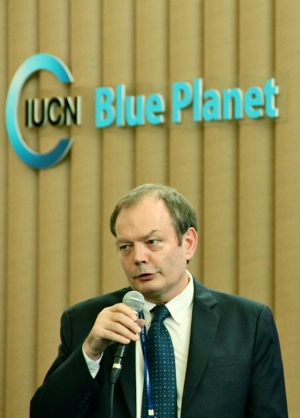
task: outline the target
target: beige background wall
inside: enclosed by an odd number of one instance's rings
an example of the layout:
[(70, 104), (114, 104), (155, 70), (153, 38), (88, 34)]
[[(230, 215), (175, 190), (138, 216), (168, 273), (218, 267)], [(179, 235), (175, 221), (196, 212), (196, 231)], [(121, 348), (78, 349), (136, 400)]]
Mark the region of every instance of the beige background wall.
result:
[[(279, 330), (285, 367), (290, 417), (298, 418), (300, 407), (300, 52), (300, 1), (296, 0), (93, 0), (86, 1), (69, 0), (2, 0), (0, 4), (0, 134), (0, 416), (6, 418), (27, 417), (29, 401), (55, 356), (59, 339), (59, 318), (64, 308), (76, 302), (117, 288), (126, 284), (108, 226), (109, 216), (116, 201), (131, 188), (145, 182), (158, 182), (174, 186), (192, 202), (198, 212), (200, 244), (190, 269), (205, 285), (262, 301), (272, 307)], [(220, 89), (239, 86), (244, 90), (251, 85), (262, 85), (273, 76), (281, 89), (277, 102), (281, 114), (279, 119), (246, 120), (242, 122), (193, 123), (191, 109), (185, 111), (181, 125), (173, 125), (96, 129), (94, 117), (94, 92), (96, 87), (125, 83), (129, 94), (147, 94), (158, 92), (168, 99), (173, 81), (191, 81), (201, 76), (207, 88)], [(52, 53), (62, 59), (69, 67), (75, 79), (73, 86), (62, 86), (50, 73), (41, 72), (33, 76), (25, 86), (20, 103), (27, 97), (82, 96), (82, 127), (29, 129), (20, 123), (28, 145), (41, 153), (50, 150), (60, 138), (71, 135), (75, 141), (70, 153), (59, 165), (50, 169), (37, 171), (28, 167), (16, 156), (7, 139), (4, 118), (6, 94), (14, 73), (27, 58), (38, 52)], [(24, 120), (24, 111), (20, 108), (20, 121)]]

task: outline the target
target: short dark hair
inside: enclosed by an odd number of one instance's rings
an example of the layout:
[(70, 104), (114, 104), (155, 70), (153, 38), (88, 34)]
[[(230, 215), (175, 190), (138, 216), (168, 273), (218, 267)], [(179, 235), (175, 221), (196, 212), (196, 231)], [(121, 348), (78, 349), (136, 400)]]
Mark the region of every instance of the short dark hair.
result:
[(197, 216), (194, 209), (188, 200), (175, 189), (165, 185), (157, 184), (145, 184), (135, 188), (128, 193), (118, 202), (113, 211), (110, 220), (110, 229), (113, 235), (116, 236), (116, 220), (121, 210), (133, 206), (140, 201), (146, 196), (152, 196), (155, 198), (163, 200), (170, 214), (179, 244), (181, 245), (183, 236), (188, 230), (191, 227), (197, 231)]

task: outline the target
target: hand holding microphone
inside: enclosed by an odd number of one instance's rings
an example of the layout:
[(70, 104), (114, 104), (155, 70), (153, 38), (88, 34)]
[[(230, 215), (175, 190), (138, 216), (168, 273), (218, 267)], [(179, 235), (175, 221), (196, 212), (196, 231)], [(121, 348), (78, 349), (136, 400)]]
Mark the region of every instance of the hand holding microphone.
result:
[(137, 313), (142, 310), (144, 303), (143, 295), (138, 292), (132, 291), (126, 294), (123, 299), (123, 303), (119, 303), (110, 307), (103, 309), (99, 314), (92, 329), (87, 338), (84, 344), (84, 351), (92, 360), (97, 360), (105, 350), (110, 343), (117, 342), (123, 345), (127, 345), (131, 341), (137, 341), (143, 325), (146, 324), (144, 320), (138, 318)]
[[(112, 367), (111, 376), (111, 384), (115, 384), (121, 372), (123, 358), (125, 358), (128, 345), (123, 344), (119, 344), (115, 354), (114, 362)], [(135, 311), (137, 317), (139, 313), (143, 308), (144, 304), (144, 298), (142, 294), (136, 291), (131, 291), (126, 293), (123, 299), (123, 303), (128, 306)]]

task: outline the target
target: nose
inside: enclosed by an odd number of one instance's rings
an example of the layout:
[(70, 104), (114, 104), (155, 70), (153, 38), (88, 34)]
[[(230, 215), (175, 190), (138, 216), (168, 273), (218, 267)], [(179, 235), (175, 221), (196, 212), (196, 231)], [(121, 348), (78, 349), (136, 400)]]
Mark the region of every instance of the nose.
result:
[(145, 246), (141, 243), (137, 243), (134, 247), (134, 263), (138, 265), (138, 264), (147, 263), (148, 257), (147, 259), (147, 254)]

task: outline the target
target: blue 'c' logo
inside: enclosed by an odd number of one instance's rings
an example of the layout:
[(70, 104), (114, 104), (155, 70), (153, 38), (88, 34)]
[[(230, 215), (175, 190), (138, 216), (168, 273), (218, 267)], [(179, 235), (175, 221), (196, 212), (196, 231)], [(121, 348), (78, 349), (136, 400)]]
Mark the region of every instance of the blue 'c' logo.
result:
[(18, 104), (21, 92), (24, 85), (28, 78), (35, 72), (41, 70), (47, 70), (51, 72), (63, 83), (68, 83), (73, 82), (73, 77), (66, 65), (59, 59), (53, 55), (40, 53), (33, 56), (26, 60), (18, 69), (13, 78), (8, 92), (6, 104), (6, 128), (12, 146), (16, 153), (23, 162), (35, 169), (44, 169), (53, 166), (63, 159), (68, 152), (73, 142), (71, 138), (61, 139), (54, 149), (49, 152), (44, 154), (40, 154), (30, 149), (24, 141), (21, 135), (17, 118), (18, 110)]

